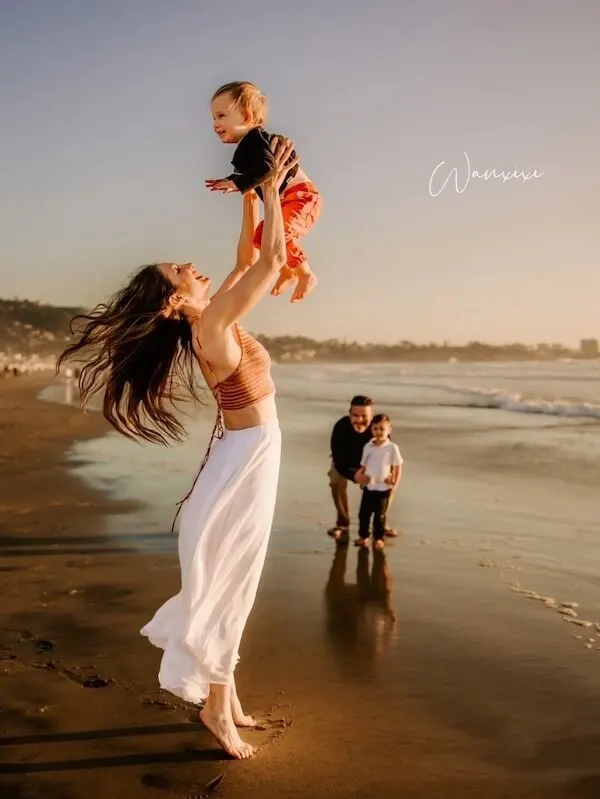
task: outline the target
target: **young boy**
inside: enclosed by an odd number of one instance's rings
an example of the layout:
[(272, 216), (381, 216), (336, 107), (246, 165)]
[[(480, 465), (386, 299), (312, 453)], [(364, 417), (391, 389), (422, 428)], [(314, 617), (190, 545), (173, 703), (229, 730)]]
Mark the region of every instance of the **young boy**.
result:
[[(211, 106), (215, 132), (224, 143), (237, 145), (232, 161), (235, 171), (225, 179), (206, 179), (206, 186), (212, 191), (230, 192), (238, 191), (244, 194), (254, 189), (262, 200), (260, 185), (268, 173), (272, 158), (270, 143), (275, 134), (270, 134), (262, 127), (266, 120), (267, 108), (266, 98), (253, 83), (245, 81), (238, 81), (221, 86), (212, 97)], [(279, 295), (294, 279), (297, 283), (290, 301), (295, 302), (304, 298), (314, 289), (318, 281), (308, 264), (306, 257), (298, 242), (299, 238), (307, 233), (316, 222), (321, 210), (322, 200), (316, 187), (297, 165), (288, 172), (280, 189), (288, 260), (270, 294)], [(260, 249), (263, 226), (262, 221), (256, 229), (254, 236), (254, 246)]]
[(386, 525), (386, 515), (392, 491), (400, 482), (403, 459), (397, 445), (389, 439), (392, 429), (389, 417), (383, 413), (373, 417), (372, 426), (373, 439), (365, 445), (361, 461), (361, 466), (356, 479), (364, 487), (359, 513), (359, 538), (355, 541), (356, 546), (368, 547), (370, 521), (373, 516), (373, 533), (375, 549), (383, 549), (385, 545), (384, 540)]

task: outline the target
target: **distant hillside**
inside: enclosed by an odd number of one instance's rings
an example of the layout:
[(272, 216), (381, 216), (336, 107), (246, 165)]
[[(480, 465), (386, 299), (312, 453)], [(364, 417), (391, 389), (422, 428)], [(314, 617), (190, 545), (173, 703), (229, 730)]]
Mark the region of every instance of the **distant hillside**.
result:
[(24, 300), (12, 300), (0, 299), (0, 352), (48, 355), (58, 353), (63, 347), (69, 336), (68, 328), (70, 320), (81, 308), (57, 307)]
[[(583, 340), (579, 349), (573, 350), (556, 343), (523, 344), (518, 342), (494, 345), (474, 340), (463, 346), (444, 342), (415, 343), (404, 339), (393, 344), (362, 343), (335, 339), (317, 341), (303, 336), (284, 336), (270, 337), (259, 335), (259, 339), (269, 351), (274, 360), (282, 362), (300, 362), (311, 361), (332, 362), (487, 361), (554, 360), (558, 358), (600, 358), (599, 340), (592, 338)], [(69, 339), (69, 320), (83, 309), (71, 307), (57, 307), (24, 300), (0, 300), (0, 354), (11, 356), (15, 354), (49, 356), (58, 354)]]

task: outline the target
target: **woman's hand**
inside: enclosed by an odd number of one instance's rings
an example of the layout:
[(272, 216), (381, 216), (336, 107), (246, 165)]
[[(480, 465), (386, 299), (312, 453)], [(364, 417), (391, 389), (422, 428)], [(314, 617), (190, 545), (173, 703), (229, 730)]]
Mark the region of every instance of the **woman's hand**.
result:
[(258, 205), (259, 199), (258, 195), (254, 189), (251, 189), (243, 193), (242, 197), (244, 202), (245, 202), (249, 205)]
[(293, 141), (282, 137), (276, 137), (271, 141), (270, 146), (273, 156), (273, 165), (267, 176), (262, 184), (263, 189), (271, 189), (278, 192), (289, 170), (299, 163), (299, 159), (297, 155), (287, 164), (294, 149)]

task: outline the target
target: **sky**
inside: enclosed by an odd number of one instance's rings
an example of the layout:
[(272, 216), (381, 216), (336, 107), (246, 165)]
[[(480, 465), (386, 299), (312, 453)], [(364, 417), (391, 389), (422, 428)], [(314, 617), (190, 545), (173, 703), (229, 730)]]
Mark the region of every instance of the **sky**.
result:
[(595, 0), (418, 0), (304, 0), (300, 3), (267, 0), (0, 0), (0, 297), (19, 297), (64, 305), (95, 305), (116, 290), (140, 263), (191, 260), (217, 282), (233, 267), (241, 214), (240, 195), (213, 195), (205, 189), (204, 179), (228, 175), (233, 150), (213, 135), (209, 99), (218, 85), (234, 79), (252, 79), (269, 96), (269, 129), (293, 138), (303, 167), (323, 194), (323, 213), (303, 243), (320, 284), (308, 300), (291, 306), (287, 297), (265, 299), (246, 321), (255, 332), (368, 341), (555, 341), (575, 345), (581, 337), (600, 335), (600, 201), (599, 2)]

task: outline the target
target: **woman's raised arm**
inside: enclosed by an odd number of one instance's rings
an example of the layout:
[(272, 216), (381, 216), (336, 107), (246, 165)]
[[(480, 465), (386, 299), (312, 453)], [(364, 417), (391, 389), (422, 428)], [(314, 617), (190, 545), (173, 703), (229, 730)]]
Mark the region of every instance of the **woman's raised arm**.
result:
[(253, 243), (254, 232), (258, 223), (258, 197), (253, 190), (244, 194), (242, 198), (243, 207), (242, 226), (237, 249), (236, 265), (228, 275), (212, 298), (213, 300), (222, 294), (227, 292), (236, 284), (249, 268), (256, 262), (258, 253)]
[(278, 140), (273, 149), (273, 166), (267, 178), (262, 185), (264, 209), (264, 223), (260, 255), (256, 263), (242, 275), (230, 289), (221, 293), (221, 289), (214, 297), (203, 315), (203, 325), (214, 330), (227, 328), (251, 310), (269, 289), (275, 276), (285, 264), (287, 259), (279, 188), (289, 169), (293, 167), (297, 160), (287, 163), (293, 149), (293, 143), (288, 140)]
[(244, 272), (257, 261), (258, 252), (254, 245), (254, 233), (258, 224), (258, 213), (259, 201), (258, 196), (253, 189), (244, 194), (242, 199), (243, 205), (242, 226), (238, 243), (236, 258), (236, 269)]

